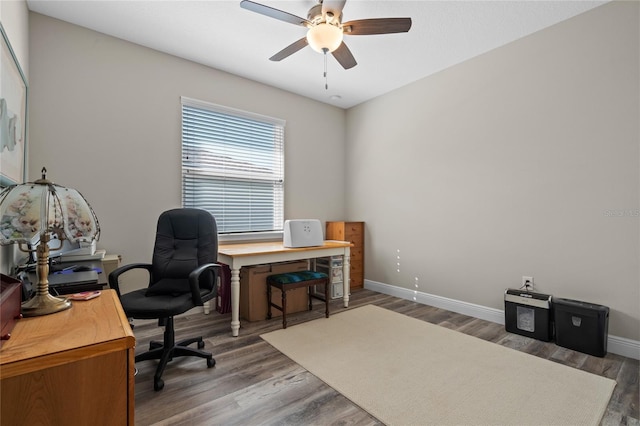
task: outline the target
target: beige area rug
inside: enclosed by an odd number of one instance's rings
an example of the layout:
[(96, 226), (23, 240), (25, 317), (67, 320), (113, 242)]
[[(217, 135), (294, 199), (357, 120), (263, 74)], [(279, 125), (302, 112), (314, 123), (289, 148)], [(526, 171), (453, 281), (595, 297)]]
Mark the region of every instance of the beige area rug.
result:
[(615, 385), (615, 381), (543, 359), (422, 321), (372, 305), (367, 305), (321, 319), (265, 334), (261, 337), (287, 356), (385, 424), (400, 425), (597, 425), (605, 411)]

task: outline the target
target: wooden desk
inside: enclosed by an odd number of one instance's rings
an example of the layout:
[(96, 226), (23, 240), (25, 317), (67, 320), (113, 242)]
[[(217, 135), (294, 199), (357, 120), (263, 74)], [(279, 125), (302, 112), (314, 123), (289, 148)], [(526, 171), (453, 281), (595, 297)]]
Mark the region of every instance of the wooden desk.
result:
[(296, 248), (285, 248), (282, 242), (265, 242), (238, 244), (225, 244), (219, 245), (218, 254), (218, 260), (223, 263), (228, 264), (231, 270), (231, 301), (232, 315), (231, 328), (233, 336), (238, 336), (240, 327), (239, 314), (240, 286), (240, 268), (246, 266), (306, 259), (339, 255), (343, 256), (344, 307), (348, 307), (349, 297), (350, 251), (351, 243), (343, 241), (324, 241), (323, 246)]
[(0, 349), (0, 425), (40, 425), (134, 425), (134, 353), (135, 339), (130, 326), (114, 290), (104, 290), (101, 296), (88, 301), (73, 301), (71, 309), (44, 316), (19, 319), (9, 339)]

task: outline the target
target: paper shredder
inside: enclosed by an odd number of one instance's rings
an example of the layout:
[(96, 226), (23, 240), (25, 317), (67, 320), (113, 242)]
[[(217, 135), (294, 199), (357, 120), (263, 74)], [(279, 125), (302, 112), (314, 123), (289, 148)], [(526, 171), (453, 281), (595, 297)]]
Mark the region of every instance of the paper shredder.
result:
[(553, 336), (553, 329), (551, 304), (552, 296), (550, 295), (538, 293), (515, 289), (507, 289), (505, 292), (504, 302), (505, 306), (505, 327), (506, 331), (522, 335), (544, 341), (550, 341)]
[(552, 302), (554, 314), (556, 341), (557, 345), (599, 357), (604, 357), (607, 352), (609, 307), (575, 300), (559, 298), (553, 298)]

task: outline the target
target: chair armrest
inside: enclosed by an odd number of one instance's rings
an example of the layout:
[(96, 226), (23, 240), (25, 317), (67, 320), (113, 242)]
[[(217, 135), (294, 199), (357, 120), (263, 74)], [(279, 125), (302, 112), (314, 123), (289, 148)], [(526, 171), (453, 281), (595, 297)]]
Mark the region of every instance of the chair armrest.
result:
[(208, 263), (200, 266), (194, 270), (189, 274), (189, 283), (192, 295), (192, 300), (196, 306), (202, 306), (203, 304), (202, 298), (200, 292), (199, 280), (202, 273), (211, 270), (213, 273), (213, 284), (212, 293), (214, 293), (214, 298), (217, 291), (216, 282), (219, 272), (219, 268), (221, 268), (220, 264)]
[(131, 270), (136, 269), (146, 269), (149, 273), (149, 285), (151, 281), (151, 275), (152, 265), (144, 263), (134, 263), (119, 267), (114, 270), (110, 273), (108, 278), (109, 284), (111, 288), (116, 290), (117, 295), (120, 297), (121, 295), (119, 287), (119, 277), (124, 273)]

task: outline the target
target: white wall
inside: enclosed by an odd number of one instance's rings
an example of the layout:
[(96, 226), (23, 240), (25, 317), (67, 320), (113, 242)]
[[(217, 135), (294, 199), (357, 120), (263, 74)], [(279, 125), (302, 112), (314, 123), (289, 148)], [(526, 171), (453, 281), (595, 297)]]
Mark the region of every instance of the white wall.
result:
[(28, 72), (29, 68), (28, 57), (28, 33), (29, 29), (28, 22), (29, 11), (25, 0), (14, 0), (10, 1), (0, 1), (0, 21), (10, 41), (13, 50), (17, 57), (23, 72), (28, 79)]
[(639, 94), (639, 3), (621, 2), (603, 6), (356, 107), (347, 112), (347, 218), (366, 221), (366, 279), (493, 308), (502, 308), (504, 288), (519, 287), (522, 275), (533, 275), (538, 292), (610, 306), (610, 334), (640, 341), (639, 212), (640, 205)]
[[(22, 70), (29, 82), (28, 41), (28, 19), (29, 13), (25, 0), (18, 1), (0, 1), (0, 20)], [(12, 274), (14, 265), (26, 256), (18, 250), (16, 246), (0, 246), (0, 272), (7, 274)], [(27, 142), (27, 151), (30, 148)]]
[[(318, 217), (323, 220), (366, 220), (366, 279), (414, 290), (417, 279), (419, 291), (501, 309), (504, 288), (518, 286), (521, 275), (534, 275), (538, 291), (608, 305), (611, 309), (610, 334), (640, 341), (639, 224), (633, 213), (639, 208), (638, 3), (625, 2), (602, 7), (376, 99), (345, 112), (306, 99), (33, 13), (30, 17), (31, 125), (31, 179), (45, 163), (54, 181), (80, 189), (96, 209), (104, 232), (99, 246), (125, 256), (125, 262), (149, 259), (157, 212), (179, 204), (179, 95), (183, 95), (287, 119), (287, 217)], [(330, 123), (319, 136), (313, 134), (319, 123)], [(339, 154), (346, 140), (346, 163)]]
[(79, 189), (92, 205), (100, 222), (102, 233), (98, 246), (122, 255), (124, 263), (151, 260), (157, 217), (163, 210), (181, 206), (181, 95), (286, 120), (285, 147), (285, 218), (317, 218), (323, 221), (344, 216), (344, 149), (345, 115), (344, 110), (308, 99), (35, 13), (30, 13), (31, 96), (30, 101), (31, 154), (29, 160), (32, 179), (38, 177), (41, 166), (46, 166), (53, 182)]

